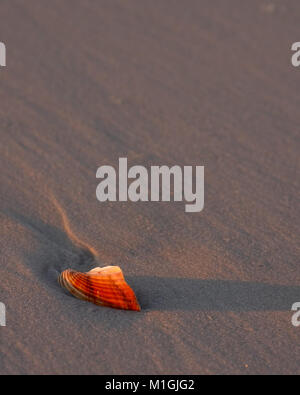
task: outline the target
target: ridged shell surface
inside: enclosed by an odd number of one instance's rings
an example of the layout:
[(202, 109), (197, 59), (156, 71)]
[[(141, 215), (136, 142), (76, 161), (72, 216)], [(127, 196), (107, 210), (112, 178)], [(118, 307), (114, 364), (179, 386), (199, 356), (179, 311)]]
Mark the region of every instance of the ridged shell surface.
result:
[(65, 288), (73, 295), (79, 299), (91, 302), (97, 305), (110, 307), (120, 309), (140, 311), (141, 309), (134, 293), (130, 286), (126, 283), (121, 269), (117, 266), (108, 266), (102, 268), (98, 267), (86, 273), (79, 272), (69, 269), (65, 271), (60, 275), (59, 280), (60, 284)]

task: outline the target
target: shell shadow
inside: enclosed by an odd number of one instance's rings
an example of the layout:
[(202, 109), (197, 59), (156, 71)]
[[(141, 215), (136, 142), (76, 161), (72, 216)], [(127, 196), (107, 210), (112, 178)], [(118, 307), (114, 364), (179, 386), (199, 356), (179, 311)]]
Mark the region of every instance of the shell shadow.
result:
[(227, 281), (219, 280), (207, 280), (188, 278), (178, 278), (138, 276), (133, 277), (127, 276), (128, 282), (133, 288), (143, 309), (149, 310), (168, 311), (174, 310), (183, 311), (217, 311), (222, 312), (231, 311), (238, 312), (261, 311), (290, 311), (293, 303), (300, 299), (300, 287), (294, 286), (285, 286), (254, 282)]
[[(290, 311), (292, 305), (300, 299), (300, 286), (286, 286), (255, 282), (228, 281), (222, 280), (144, 276), (129, 276), (125, 274), (126, 280), (133, 288), (141, 305), (143, 313), (150, 311), (233, 311), (237, 312), (258, 311)], [(38, 276), (42, 276), (45, 284), (50, 288), (64, 292), (59, 285), (57, 279), (59, 274), (64, 270), (70, 267), (83, 272), (91, 270), (95, 265), (99, 266), (103, 265), (88, 247), (77, 243), (64, 230), (48, 224), (39, 219), (30, 219), (22, 214), (10, 211), (9, 214), (21, 224), (39, 235), (41, 245), (39, 249), (28, 255), (29, 268)], [(73, 299), (73, 303), (79, 306), (83, 303), (68, 295)], [(88, 310), (96, 310), (90, 306)], [(88, 306), (82, 306), (83, 310)]]

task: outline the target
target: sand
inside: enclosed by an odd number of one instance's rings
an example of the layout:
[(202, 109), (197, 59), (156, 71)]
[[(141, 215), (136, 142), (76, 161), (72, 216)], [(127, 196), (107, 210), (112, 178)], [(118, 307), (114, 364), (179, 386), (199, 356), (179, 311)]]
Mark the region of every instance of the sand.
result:
[[(7, 307), (7, 326), (0, 328), (0, 374), (300, 374), (299, 329), (292, 326), (291, 304), (300, 301), (299, 243), (299, 121), (300, 70), (291, 65), (291, 44), (299, 39), (299, 0), (206, 1), (86, 0), (9, 0), (0, 4), (0, 38), (7, 46), (7, 68), (0, 68), (0, 200), (0, 299)], [(205, 209), (200, 213), (184, 213), (184, 203), (99, 203), (96, 198), (96, 169), (103, 164), (117, 167), (119, 157), (127, 157), (130, 165), (194, 165), (205, 165)], [(57, 277), (65, 268), (86, 271), (96, 266), (89, 249), (98, 251), (100, 265), (120, 265), (129, 283), (135, 291), (143, 308), (141, 313), (102, 308), (75, 299), (58, 286)]]

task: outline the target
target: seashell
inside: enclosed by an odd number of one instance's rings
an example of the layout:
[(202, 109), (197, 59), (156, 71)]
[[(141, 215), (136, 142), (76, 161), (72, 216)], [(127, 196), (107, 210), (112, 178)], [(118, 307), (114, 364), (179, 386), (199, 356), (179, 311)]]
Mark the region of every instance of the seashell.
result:
[(59, 280), (61, 286), (67, 289), (74, 296), (82, 300), (91, 302), (97, 305), (110, 307), (120, 309), (140, 311), (141, 309), (133, 290), (131, 288), (125, 281), (122, 271), (119, 266), (108, 266), (102, 268), (98, 267), (86, 273), (82, 273), (69, 269), (65, 271), (60, 275)]

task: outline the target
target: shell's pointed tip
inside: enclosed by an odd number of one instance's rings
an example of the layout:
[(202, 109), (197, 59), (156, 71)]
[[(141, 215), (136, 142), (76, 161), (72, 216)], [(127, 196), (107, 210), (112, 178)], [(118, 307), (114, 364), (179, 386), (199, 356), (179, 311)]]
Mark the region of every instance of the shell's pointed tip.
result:
[(120, 309), (137, 311), (141, 311), (141, 308), (138, 302), (135, 294), (131, 287), (125, 281), (122, 270), (119, 266), (107, 266), (102, 268), (97, 267), (86, 273), (82, 273), (69, 269), (65, 270), (59, 277), (59, 282), (61, 286), (67, 289), (71, 294), (79, 299), (91, 302), (97, 305), (110, 307)]

